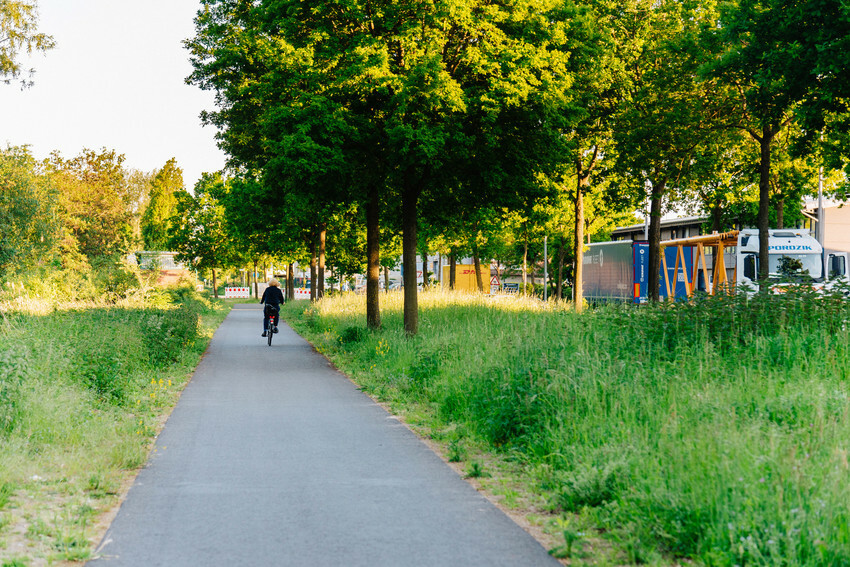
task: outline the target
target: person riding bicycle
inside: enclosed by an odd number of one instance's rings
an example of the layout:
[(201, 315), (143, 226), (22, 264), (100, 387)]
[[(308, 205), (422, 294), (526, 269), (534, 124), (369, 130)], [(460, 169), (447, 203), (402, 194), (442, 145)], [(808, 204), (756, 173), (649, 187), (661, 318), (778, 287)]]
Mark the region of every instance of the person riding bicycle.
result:
[[(261, 336), (266, 337), (269, 331), (276, 333), (278, 330), (277, 325), (279, 321), (279, 312), (281, 304), (285, 303), (285, 298), (280, 288), (280, 284), (277, 279), (273, 278), (268, 282), (268, 286), (264, 291), (263, 295), (260, 301), (261, 304), (265, 304), (264, 313), (263, 332)], [(269, 320), (273, 318), (271, 325)]]

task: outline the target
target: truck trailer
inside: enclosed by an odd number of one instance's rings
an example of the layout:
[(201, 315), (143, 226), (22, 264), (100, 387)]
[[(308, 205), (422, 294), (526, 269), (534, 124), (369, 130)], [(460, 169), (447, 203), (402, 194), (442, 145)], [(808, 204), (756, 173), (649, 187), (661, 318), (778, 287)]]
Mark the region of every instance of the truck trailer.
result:
[[(620, 302), (645, 303), (649, 296), (648, 282), (649, 278), (649, 243), (644, 241), (616, 241), (590, 244), (585, 252), (583, 262), (583, 281), (584, 297), (591, 302)], [(665, 261), (660, 264), (660, 297), (665, 300), (669, 297), (688, 298), (688, 289), (685, 284), (686, 274), (693, 268), (693, 250), (686, 246), (684, 260), (681, 266), (676, 266), (677, 248), (665, 248)], [(670, 289), (664, 284), (666, 280), (671, 282)]]

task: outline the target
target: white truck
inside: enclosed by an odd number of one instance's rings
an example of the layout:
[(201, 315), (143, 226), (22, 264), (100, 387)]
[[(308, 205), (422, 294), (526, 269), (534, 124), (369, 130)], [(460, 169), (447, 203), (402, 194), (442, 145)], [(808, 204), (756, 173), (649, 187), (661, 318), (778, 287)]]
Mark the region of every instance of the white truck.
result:
[[(775, 229), (769, 231), (769, 278), (778, 282), (811, 282), (816, 288), (827, 289), (837, 282), (848, 282), (848, 252), (829, 250), (825, 251), (819, 242), (806, 229)], [(738, 285), (747, 285), (756, 288), (759, 263), (759, 232), (755, 229), (744, 229), (739, 232), (736, 253), (737, 276), (735, 280)]]

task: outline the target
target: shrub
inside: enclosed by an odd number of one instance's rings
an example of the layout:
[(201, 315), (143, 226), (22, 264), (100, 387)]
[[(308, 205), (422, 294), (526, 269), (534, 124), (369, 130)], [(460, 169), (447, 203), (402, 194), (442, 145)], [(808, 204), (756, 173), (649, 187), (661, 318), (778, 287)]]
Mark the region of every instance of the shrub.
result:
[(29, 374), (30, 358), (29, 351), (25, 347), (12, 343), (0, 346), (0, 433), (9, 433), (14, 427), (18, 416), (20, 388), (25, 378)]
[(198, 337), (199, 329), (199, 312), (196, 306), (182, 304), (173, 309), (149, 310), (142, 322), (141, 331), (151, 362), (156, 365), (177, 361), (184, 348)]
[(559, 507), (568, 512), (575, 512), (580, 510), (584, 507), (599, 507), (617, 498), (620, 487), (626, 483), (625, 465), (621, 462), (615, 462), (600, 466), (587, 465), (579, 467), (567, 473), (562, 473), (560, 480), (561, 487), (557, 492), (556, 500)]
[(137, 290), (141, 287), (141, 280), (138, 268), (114, 258), (104, 258), (95, 265), (93, 273), (96, 291), (107, 300), (113, 301), (125, 297), (130, 293)]
[(340, 344), (345, 345), (349, 345), (361, 342), (368, 335), (368, 331), (364, 327), (350, 326), (344, 328), (340, 334), (339, 339)]
[(77, 381), (96, 394), (100, 398), (112, 404), (120, 405), (126, 401), (127, 387), (127, 379), (122, 367), (122, 358), (119, 353), (113, 352), (105, 345), (100, 346), (86, 351), (78, 351), (74, 359), (74, 371)]

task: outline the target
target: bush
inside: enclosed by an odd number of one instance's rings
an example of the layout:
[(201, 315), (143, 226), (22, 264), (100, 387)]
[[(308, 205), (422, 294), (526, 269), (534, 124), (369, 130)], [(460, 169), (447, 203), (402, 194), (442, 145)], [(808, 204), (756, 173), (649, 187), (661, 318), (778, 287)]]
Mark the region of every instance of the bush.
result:
[(198, 337), (200, 316), (196, 305), (182, 304), (172, 309), (150, 310), (143, 319), (141, 329), (143, 339), (151, 361), (154, 365), (160, 365), (178, 360), (184, 348)]
[(120, 405), (126, 402), (128, 390), (127, 377), (128, 373), (122, 366), (122, 359), (119, 353), (111, 351), (107, 345), (98, 345), (98, 347), (89, 349), (85, 351), (77, 351), (76, 355), (73, 360), (73, 366), (76, 380), (93, 392), (98, 398), (115, 405)]
[(29, 373), (30, 361), (29, 350), (22, 346), (12, 343), (0, 345), (0, 434), (7, 434), (14, 429), (18, 417), (20, 389), (23, 382)]
[(114, 301), (127, 296), (132, 292), (141, 288), (141, 278), (137, 267), (128, 264), (116, 258), (104, 258), (95, 264), (93, 274), (96, 291), (107, 300)]
[(340, 334), (339, 339), (340, 344), (347, 345), (355, 344), (360, 342), (368, 335), (368, 331), (364, 327), (350, 326), (344, 328)]

